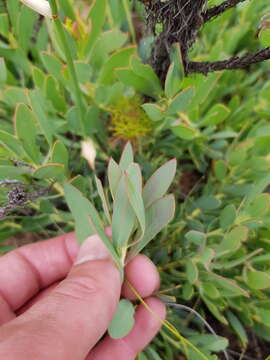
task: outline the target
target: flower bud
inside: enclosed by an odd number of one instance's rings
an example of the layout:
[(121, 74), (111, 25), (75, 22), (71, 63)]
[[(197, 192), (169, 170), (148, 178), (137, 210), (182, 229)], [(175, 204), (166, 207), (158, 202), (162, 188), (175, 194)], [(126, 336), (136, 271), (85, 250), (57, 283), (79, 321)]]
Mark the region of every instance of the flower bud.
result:
[(92, 140), (85, 140), (87, 141), (82, 141), (81, 145), (82, 153), (81, 153), (83, 158), (84, 157), (87, 161), (89, 165), (93, 170), (95, 169), (95, 165), (96, 151), (94, 144)]
[(45, 17), (52, 18), (52, 13), (50, 5), (48, 1), (46, 0), (21, 0), (22, 3), (26, 6)]

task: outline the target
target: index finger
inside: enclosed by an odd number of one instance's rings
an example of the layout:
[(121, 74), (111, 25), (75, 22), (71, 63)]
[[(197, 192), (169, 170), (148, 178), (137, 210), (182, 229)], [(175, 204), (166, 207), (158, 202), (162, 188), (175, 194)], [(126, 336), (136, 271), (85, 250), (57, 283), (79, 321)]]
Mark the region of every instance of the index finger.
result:
[(19, 248), (7, 254), (0, 258), (0, 293), (13, 311), (17, 310), (41, 290), (66, 277), (77, 255), (79, 246), (76, 241), (74, 233), (69, 233), (58, 237), (32, 244)]

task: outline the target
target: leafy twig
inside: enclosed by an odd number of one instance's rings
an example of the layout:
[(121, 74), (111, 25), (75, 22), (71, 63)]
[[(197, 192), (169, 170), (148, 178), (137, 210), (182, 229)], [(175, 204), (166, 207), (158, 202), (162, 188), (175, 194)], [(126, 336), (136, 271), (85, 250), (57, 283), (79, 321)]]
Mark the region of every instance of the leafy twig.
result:
[(82, 93), (79, 87), (79, 83), (75, 68), (72, 57), (71, 53), (64, 30), (63, 26), (59, 18), (57, 5), (55, 0), (49, 0), (52, 12), (52, 17), (53, 19), (62, 44), (66, 59), (70, 73), (74, 89), (74, 93), (76, 98), (77, 106), (78, 106), (80, 119), (81, 129), (84, 133), (84, 120), (83, 122), (84, 114), (84, 106), (82, 97)]
[(206, 23), (215, 17), (222, 15), (226, 10), (234, 8), (240, 3), (247, 0), (225, 0), (219, 5), (208, 8), (206, 7), (207, 1), (203, 0), (192, 1), (190, 0), (168, 0), (164, 3), (159, 0), (139, 0), (145, 4), (147, 15), (147, 20), (153, 32), (155, 33), (156, 25), (161, 23), (164, 26), (162, 31), (157, 37), (153, 49), (150, 61), (161, 80), (164, 81), (170, 63), (170, 59), (169, 55), (171, 46), (175, 43), (179, 43), (180, 45), (183, 66), (186, 75), (190, 73), (200, 73), (207, 75), (208, 73), (223, 70), (227, 70), (242, 69), (251, 65), (270, 59), (270, 48), (268, 47), (253, 53), (249, 53), (243, 56), (234, 56), (228, 59), (214, 62), (198, 62), (190, 61), (189, 56), (189, 51), (196, 40), (198, 32), (203, 26)]

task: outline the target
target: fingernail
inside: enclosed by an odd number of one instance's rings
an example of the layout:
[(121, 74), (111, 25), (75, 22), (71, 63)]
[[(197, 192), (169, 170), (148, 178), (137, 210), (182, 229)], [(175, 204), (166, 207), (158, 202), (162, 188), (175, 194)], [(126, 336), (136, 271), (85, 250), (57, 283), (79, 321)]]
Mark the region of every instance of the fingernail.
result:
[(108, 259), (110, 258), (110, 254), (100, 238), (96, 235), (93, 235), (85, 240), (81, 246), (78, 254), (77, 259), (74, 264), (79, 264), (83, 263), (87, 261), (91, 261)]

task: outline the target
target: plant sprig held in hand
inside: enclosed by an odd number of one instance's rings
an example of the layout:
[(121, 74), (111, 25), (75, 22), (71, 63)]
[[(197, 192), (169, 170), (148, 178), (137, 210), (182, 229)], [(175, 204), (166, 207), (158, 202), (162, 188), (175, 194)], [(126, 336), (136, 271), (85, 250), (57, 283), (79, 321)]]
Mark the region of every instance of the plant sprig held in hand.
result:
[[(96, 183), (106, 220), (106, 224), (102, 219), (93, 205), (77, 188), (70, 184), (64, 184), (66, 200), (75, 220), (75, 225), (77, 240), (81, 243), (88, 237), (94, 234), (98, 234), (110, 252), (123, 278), (123, 269), (126, 263), (139, 253), (173, 218), (175, 210), (175, 202), (174, 195), (166, 193), (174, 178), (176, 170), (176, 160), (172, 159), (160, 167), (149, 179), (144, 186), (140, 165), (134, 162), (134, 156), (131, 144), (127, 143), (122, 154), (119, 164), (110, 158), (107, 173), (112, 203), (110, 207), (100, 180), (96, 176)], [(121, 300), (109, 330), (110, 335), (115, 338), (123, 337), (132, 329), (134, 309), (132, 304), (126, 300)], [(112, 227), (112, 238), (110, 239), (104, 229), (107, 224)]]

